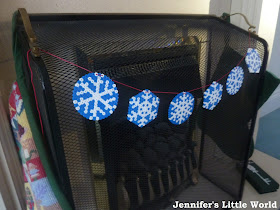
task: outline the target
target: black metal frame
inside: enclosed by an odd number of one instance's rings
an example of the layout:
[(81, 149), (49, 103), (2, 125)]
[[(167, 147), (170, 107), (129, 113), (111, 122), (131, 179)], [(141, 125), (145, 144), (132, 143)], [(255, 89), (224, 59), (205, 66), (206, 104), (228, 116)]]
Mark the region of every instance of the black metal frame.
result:
[[(35, 14), (29, 14), (30, 19), (31, 23), (33, 21), (44, 21), (48, 22), (53, 21), (71, 21), (94, 20), (112, 20), (139, 19), (186, 19), (184, 18), (193, 19), (214, 19), (218, 21), (235, 29), (244, 34), (248, 34), (248, 32), (214, 15), (197, 15), (175, 14), (148, 14), (150, 13), (144, 14), (130, 14), (122, 13), (124, 14), (118, 13), (111, 14), (101, 13), (103, 14), (97, 13), (90, 14), (84, 13), (80, 14), (76, 13), (54, 14), (56, 13), (42, 14), (37, 14), (33, 13)], [(265, 48), (268, 46), (266, 41), (255, 34), (251, 32), (251, 37), (257, 39), (263, 43)]]
[[(43, 59), (39, 57), (34, 57), (30, 55), (30, 65), (32, 65), (34, 85), (39, 84), (43, 88), (35, 90), (35, 94), (40, 96), (46, 104), (47, 109), (43, 108), (42, 104), (37, 104), (39, 105), (39, 109), (46, 113), (46, 117), (42, 115), (43, 125), (44, 129), (44, 119), (48, 123), (47, 128), (52, 130), (51, 135), (44, 139), (48, 140), (47, 150), (51, 153), (55, 152), (51, 148), (58, 147), (63, 147), (63, 141), (53, 141), (53, 139), (61, 139), (60, 130), (59, 125), (57, 120), (57, 115), (56, 108), (52, 105), (55, 103), (53, 93), (50, 82)], [(65, 158), (59, 159), (54, 159), (49, 157), (54, 163), (54, 171), (56, 176), (57, 176), (62, 190), (65, 194), (70, 204), (74, 206), (72, 195), (68, 194), (65, 188), (65, 182), (70, 183), (68, 172), (64, 170), (60, 170), (59, 165), (67, 167)], [(33, 96), (32, 86), (29, 78), (31, 78), (30, 72), (28, 68), (26, 55), (29, 48), (27, 38), (24, 33), (24, 29), (21, 28), (16, 31), (23, 41), (24, 40), (26, 41), (22, 43), (23, 49), (23, 55), (25, 55), (23, 60), (24, 64), (24, 71), (26, 79), (26, 85), (29, 89)], [(51, 154), (56, 157), (58, 154)], [(37, 69), (44, 70), (39, 72)], [(34, 110), (35, 108), (35, 100), (34, 102)], [(52, 132), (55, 130), (60, 132)], [(39, 119), (37, 119), (37, 120), (39, 124)], [(70, 184), (67, 185), (70, 186)]]
[[(207, 15), (194, 15), (172, 14), (158, 14), (160, 15), (149, 14), (87, 14), (30, 14), (30, 21), (44, 21), (48, 22), (53, 21), (71, 21), (94, 20), (113, 20), (120, 19), (118, 20), (131, 19), (186, 19), (184, 18), (193, 19), (214, 19), (225, 25), (229, 26), (234, 29), (244, 34), (248, 35), (250, 33), (215, 16)], [(267, 46), (268, 48), (267, 42), (263, 39), (252, 33), (251, 32), (250, 36), (261, 42), (264, 46), (265, 51), (264, 54), (264, 62), (261, 68), (261, 78), (259, 84), (258, 89), (259, 93), (263, 87), (264, 75), (267, 63), (268, 53)], [(57, 113), (54, 107), (47, 110), (51, 127), (56, 129), (60, 129), (58, 123), (54, 124), (52, 123), (56, 121), (51, 119), (57, 119)], [(243, 188), (245, 180), (246, 171), (249, 153), (247, 153), (247, 160), (242, 172), (242, 179), (240, 184), (239, 199), (241, 200), (243, 193)], [(247, 151), (249, 151), (251, 139), (252, 139), (257, 113), (257, 106), (256, 106), (250, 130), (249, 141), (248, 140)], [(32, 60), (41, 70), (46, 68), (42, 58), (34, 58), (33, 56)], [(50, 84), (50, 82), (47, 74), (42, 75), (42, 84)], [(52, 94), (48, 94), (48, 98), (52, 98), (52, 100), (47, 102), (48, 109), (49, 108), (54, 106), (49, 106), (54, 103), (54, 99)], [(53, 132), (53, 139), (61, 139), (60, 134)], [(45, 88), (49, 88), (47, 92), (52, 93), (52, 89), (50, 85), (46, 85)], [(202, 143), (201, 148), (203, 147), (204, 134), (202, 134)], [(259, 100), (259, 95), (256, 99), (256, 105)], [(66, 165), (66, 160), (61, 160), (62, 162), (64, 161)], [(200, 153), (201, 155), (203, 152), (203, 148)], [(62, 145), (62, 141), (54, 141), (57, 142), (61, 142)], [(209, 80), (208, 76), (206, 80)], [(46, 91), (43, 92), (46, 94)]]

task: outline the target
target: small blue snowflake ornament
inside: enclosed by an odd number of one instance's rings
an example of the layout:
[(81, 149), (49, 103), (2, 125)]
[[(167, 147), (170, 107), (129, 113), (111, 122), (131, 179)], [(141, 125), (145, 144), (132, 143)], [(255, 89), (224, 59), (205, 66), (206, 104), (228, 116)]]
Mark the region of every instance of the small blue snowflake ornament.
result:
[(260, 58), (259, 54), (256, 49), (250, 48), (248, 48), (247, 53), (245, 60), (246, 63), (248, 67), (249, 72), (252, 73), (259, 73), (261, 66), (262, 63)]
[(81, 115), (90, 120), (95, 120), (93, 121), (101, 120), (109, 116), (113, 113), (117, 106), (118, 102), (118, 91), (116, 86), (114, 82), (109, 78), (103, 74), (97, 73), (89, 73), (79, 79), (74, 86), (72, 99), (75, 108)]
[(181, 92), (174, 97), (170, 104), (168, 112), (168, 118), (172, 124), (179, 125), (183, 123), (189, 118), (193, 111), (194, 105), (194, 98), (192, 94), (187, 92)]
[(223, 85), (220, 84), (214, 81), (213, 81), (209, 88), (207, 88), (207, 89), (204, 93), (203, 108), (210, 110), (213, 110), (220, 101), (222, 97)]
[(242, 68), (243, 67), (238, 66), (234, 68), (233, 68), (228, 76), (226, 84), (226, 89), (229, 95), (234, 95), (238, 92), (242, 85), (244, 77), (244, 72)]
[(140, 127), (142, 127), (146, 125), (157, 117), (158, 110), (159, 104), (159, 98), (149, 90), (145, 89), (147, 90), (144, 90), (140, 93), (130, 98), (129, 102), (129, 106), (128, 110), (127, 119), (131, 122), (135, 124)]

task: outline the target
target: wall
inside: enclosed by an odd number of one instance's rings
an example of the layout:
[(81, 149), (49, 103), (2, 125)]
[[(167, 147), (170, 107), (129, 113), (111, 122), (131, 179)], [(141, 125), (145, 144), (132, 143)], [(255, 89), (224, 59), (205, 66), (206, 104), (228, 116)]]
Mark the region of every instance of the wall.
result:
[(275, 34), (279, 11), (280, 0), (271, 0), (267, 1), (264, 0), (262, 5), (260, 21), (259, 25), (259, 31), (258, 35), (263, 38), (268, 42), (270, 54), (269, 57), (267, 69), (270, 70), (270, 59), (272, 54), (271, 51), (272, 47), (274, 43)]
[[(275, 27), (275, 31), (273, 34), (273, 43), (270, 47), (270, 62), (268, 68), (268, 70), (275, 74), (276, 76), (280, 78), (280, 62), (279, 58), (280, 52), (280, 15), (278, 15), (280, 11), (280, 8), (278, 4), (278, 8), (277, 12), (278, 18), (275, 18), (275, 23), (276, 21)], [(279, 104), (280, 98), (280, 86), (278, 86), (278, 87), (274, 92), (267, 102), (263, 105), (260, 111), (260, 117), (264, 116), (279, 108), (280, 106), (280, 102)]]
[(3, 201), (3, 199), (1, 193), (0, 194), (0, 209), (2, 210), (6, 210), (6, 207)]
[(227, 13), (230, 14), (231, 12), (231, 8), (232, 0), (211, 0), (210, 2), (209, 13), (217, 16), (221, 16), (223, 13)]
[[(231, 6), (231, 14), (238, 13), (243, 13), (247, 18), (250, 23), (256, 27), (255, 31), (258, 33), (259, 31), (260, 20), (261, 16), (261, 12), (262, 8), (263, 0), (245, 0), (247, 1), (241, 0), (233, 0)], [(231, 23), (236, 25), (244, 29), (244, 30), (248, 30), (249, 26), (248, 25), (244, 20), (242, 16), (238, 15), (235, 15), (231, 17)]]
[(166, 0), (120, 0), (116, 1), (108, 0), (81, 0), (77, 1), (73, 0), (50, 0), (46, 1), (24, 0), (4, 0), (6, 1), (1, 3), (0, 18), (5, 21), (10, 21), (9, 17), (17, 8), (21, 7), (25, 7), (29, 13), (35, 13), (77, 13), (81, 12), (94, 13), (185, 13), (194, 13), (202, 14), (200, 13), (208, 14), (209, 10), (209, 0), (172, 0), (174, 1)]
[[(278, 20), (277, 21), (276, 28), (275, 32), (273, 45), (270, 47), (271, 51), (271, 57), (270, 61), (269, 70), (275, 74), (276, 76), (280, 77), (280, 64), (279, 60), (280, 50), (280, 15), (277, 16), (279, 17), (274, 19)], [(278, 8), (278, 12), (277, 13), (279, 14), (280, 10), (279, 6)]]

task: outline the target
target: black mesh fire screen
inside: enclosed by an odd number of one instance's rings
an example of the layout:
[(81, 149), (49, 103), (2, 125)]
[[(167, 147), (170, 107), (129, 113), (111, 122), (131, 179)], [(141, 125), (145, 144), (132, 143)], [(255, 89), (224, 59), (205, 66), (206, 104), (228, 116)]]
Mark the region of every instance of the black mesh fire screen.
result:
[[(137, 209), (171, 209), (177, 201), (190, 203), (199, 201), (210, 202), (234, 201), (241, 200), (249, 148), (255, 122), (257, 102), (267, 59), (267, 43), (258, 37), (212, 16), (112, 15), (31, 15), (30, 19), (41, 50), (41, 58), (31, 58), (31, 65), (34, 75), (34, 82), (45, 133), (58, 181), (67, 198), (75, 209), (116, 209), (120, 210)], [(107, 118), (100, 120), (90, 120), (85, 118), (76, 110), (72, 100), (75, 84), (80, 78), (89, 73), (85, 69), (105, 75), (115, 82), (118, 93), (117, 107)], [(139, 94), (139, 90), (150, 90), (159, 100), (156, 118), (139, 126), (135, 123), (129, 121), (127, 117), (131, 98)], [(192, 94), (194, 106), (191, 114), (187, 120), (175, 124), (170, 120), (169, 111), (171, 102), (176, 95), (185, 91)], [(213, 80), (223, 86), (223, 90), (212, 97), (219, 102), (213, 109), (204, 105)], [(241, 69), (243, 73), (238, 72), (243, 79), (238, 81), (238, 75), (227, 74), (235, 68), (236, 72)], [(238, 87), (230, 89), (230, 75)], [(27, 39), (19, 26), (22, 41)], [(255, 58), (248, 59), (250, 53), (254, 53)], [(29, 78), (29, 70), (26, 66), (26, 73)]]

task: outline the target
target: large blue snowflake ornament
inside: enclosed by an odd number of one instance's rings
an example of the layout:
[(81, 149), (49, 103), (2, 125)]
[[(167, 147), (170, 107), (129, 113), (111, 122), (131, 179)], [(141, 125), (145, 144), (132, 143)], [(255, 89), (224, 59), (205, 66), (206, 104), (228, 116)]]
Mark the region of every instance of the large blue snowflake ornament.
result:
[(244, 78), (244, 72), (242, 68), (243, 67), (238, 66), (233, 68), (228, 76), (226, 84), (226, 89), (229, 95), (234, 95), (238, 92), (242, 85)]
[(128, 110), (127, 119), (131, 122), (135, 124), (140, 127), (142, 127), (146, 125), (157, 117), (158, 110), (159, 104), (159, 98), (149, 90), (145, 89), (147, 90), (144, 90), (140, 93), (130, 98), (129, 102), (129, 106)]
[(250, 48), (248, 48), (247, 53), (245, 60), (246, 63), (248, 67), (249, 72), (252, 73), (259, 73), (261, 66), (262, 62), (260, 58), (259, 54), (256, 49)]
[(209, 88), (207, 88), (207, 89), (204, 93), (203, 108), (210, 110), (213, 110), (220, 101), (222, 97), (223, 85), (220, 84), (214, 81), (213, 81)]
[(181, 92), (174, 97), (170, 104), (168, 111), (168, 118), (172, 124), (179, 125), (183, 123), (189, 118), (193, 111), (194, 105), (194, 98), (192, 94), (187, 92)]
[(109, 78), (103, 74), (97, 73), (89, 73), (79, 79), (74, 86), (72, 99), (75, 108), (81, 115), (90, 120), (95, 120), (93, 121), (101, 120), (109, 116), (113, 113), (117, 106), (118, 102), (118, 91), (115, 83)]

